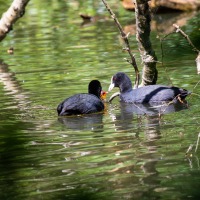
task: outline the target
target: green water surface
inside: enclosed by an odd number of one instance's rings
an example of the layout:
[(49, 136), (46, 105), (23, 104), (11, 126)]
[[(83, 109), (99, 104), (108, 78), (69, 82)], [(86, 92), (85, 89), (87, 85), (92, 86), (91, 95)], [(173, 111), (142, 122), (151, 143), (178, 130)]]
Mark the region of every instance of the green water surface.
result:
[[(172, 24), (181, 21), (183, 30), (188, 34), (195, 45), (200, 49), (200, 13), (193, 13), (153, 14), (152, 29), (152, 43), (159, 60), (157, 66), (159, 73), (158, 83), (168, 85), (172, 84), (194, 92), (188, 99), (188, 106), (176, 112), (177, 108), (172, 107), (171, 111), (165, 114), (155, 115), (138, 114), (133, 108), (121, 105), (116, 98), (112, 104), (106, 103), (106, 108), (103, 113), (65, 118), (57, 118), (56, 106), (65, 98), (76, 93), (87, 92), (88, 82), (93, 79), (97, 79), (101, 81), (103, 89), (107, 91), (111, 76), (119, 71), (125, 72), (134, 80), (133, 68), (123, 59), (128, 57), (127, 53), (122, 50), (123, 44), (117, 28), (100, 1), (43, 1), (33, 0), (28, 4), (25, 16), (14, 25), (14, 30), (1, 42), (0, 65), (0, 200), (19, 200), (40, 199), (45, 200), (72, 199), (83, 200), (148, 199), (198, 199), (200, 195), (200, 147), (196, 146), (200, 127), (200, 80), (196, 70), (195, 53), (184, 38), (178, 34), (171, 34), (163, 43), (163, 59), (162, 55), (160, 39), (172, 30)], [(141, 72), (142, 66), (134, 32), (134, 13), (126, 11), (119, 4), (111, 0), (111, 6), (118, 17), (123, 27), (131, 30), (130, 42)], [(93, 22), (84, 23), (79, 16), (80, 12), (96, 16)], [(1, 1), (1, 14), (7, 9), (9, 2)], [(10, 55), (6, 52), (10, 47), (14, 47), (14, 54)], [(193, 145), (192, 150), (186, 155), (189, 145)], [(119, 90), (115, 89), (112, 93)]]

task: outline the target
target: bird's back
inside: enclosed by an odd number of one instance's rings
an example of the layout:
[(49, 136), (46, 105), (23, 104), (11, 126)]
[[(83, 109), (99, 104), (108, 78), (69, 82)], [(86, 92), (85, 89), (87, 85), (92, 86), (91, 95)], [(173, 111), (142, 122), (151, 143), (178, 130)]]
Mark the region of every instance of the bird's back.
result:
[(189, 93), (188, 91), (177, 87), (170, 87), (162, 85), (148, 85), (150, 86), (146, 86), (131, 90), (131, 91), (125, 93), (121, 93), (120, 97), (121, 101), (131, 103), (135, 102), (138, 103), (161, 102), (164, 102), (173, 100), (177, 98), (179, 95), (180, 99), (184, 99)]
[(104, 109), (104, 105), (100, 99), (94, 95), (90, 94), (76, 94), (66, 99), (60, 104), (58, 105), (57, 109), (58, 115), (62, 116), (65, 115), (84, 114), (85, 114), (102, 111)]

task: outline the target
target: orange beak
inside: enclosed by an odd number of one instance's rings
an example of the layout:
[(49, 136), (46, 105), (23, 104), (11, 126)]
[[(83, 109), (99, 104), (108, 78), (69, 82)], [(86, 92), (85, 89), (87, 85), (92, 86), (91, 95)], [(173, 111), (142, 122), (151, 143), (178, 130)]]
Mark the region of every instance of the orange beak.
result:
[(105, 100), (106, 98), (107, 92), (105, 91), (101, 91), (101, 95), (100, 96), (101, 100)]

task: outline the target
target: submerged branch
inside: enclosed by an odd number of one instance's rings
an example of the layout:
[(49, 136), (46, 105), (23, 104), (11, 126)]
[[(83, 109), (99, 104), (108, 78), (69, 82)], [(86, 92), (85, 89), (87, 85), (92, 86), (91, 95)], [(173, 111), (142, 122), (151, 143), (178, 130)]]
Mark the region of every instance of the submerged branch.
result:
[(197, 73), (200, 74), (200, 52), (199, 52), (197, 57), (195, 61), (196, 61), (197, 69)]
[(115, 22), (118, 28), (122, 38), (126, 46), (127, 47), (123, 49), (126, 50), (130, 56), (131, 57), (131, 61), (127, 60), (127, 62), (129, 62), (134, 68), (136, 75), (134, 88), (138, 88), (139, 83), (140, 79), (140, 76), (136, 61), (136, 60), (133, 54), (132, 53), (129, 42), (128, 38), (129, 34), (126, 34), (123, 29), (114, 13), (111, 9), (107, 2), (104, 0), (101, 1), (104, 3), (104, 4), (106, 8)]
[(196, 145), (195, 152), (197, 151), (199, 143), (200, 134), (199, 132)]
[(187, 150), (185, 155), (188, 157), (192, 157), (193, 156), (192, 151), (194, 146), (196, 146), (194, 152), (196, 153), (198, 149), (200, 136), (200, 132), (197, 137), (196, 145), (192, 144), (191, 143)]
[(114, 98), (120, 95), (120, 94), (121, 93), (117, 92), (115, 93), (110, 97), (108, 102), (111, 103)]

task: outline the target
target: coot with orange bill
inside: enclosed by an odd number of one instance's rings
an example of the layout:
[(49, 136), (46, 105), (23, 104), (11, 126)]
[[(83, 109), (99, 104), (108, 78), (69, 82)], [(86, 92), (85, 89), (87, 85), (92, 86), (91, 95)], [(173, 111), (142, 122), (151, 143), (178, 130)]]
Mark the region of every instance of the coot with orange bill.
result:
[(58, 115), (61, 116), (75, 115), (82, 114), (86, 114), (98, 112), (104, 110), (104, 105), (101, 99), (100, 98), (102, 93), (104, 99), (105, 97), (105, 92), (102, 91), (101, 83), (97, 80), (93, 80), (89, 83), (88, 88), (88, 93), (86, 93), (76, 94), (66, 99), (58, 105), (57, 110)]

